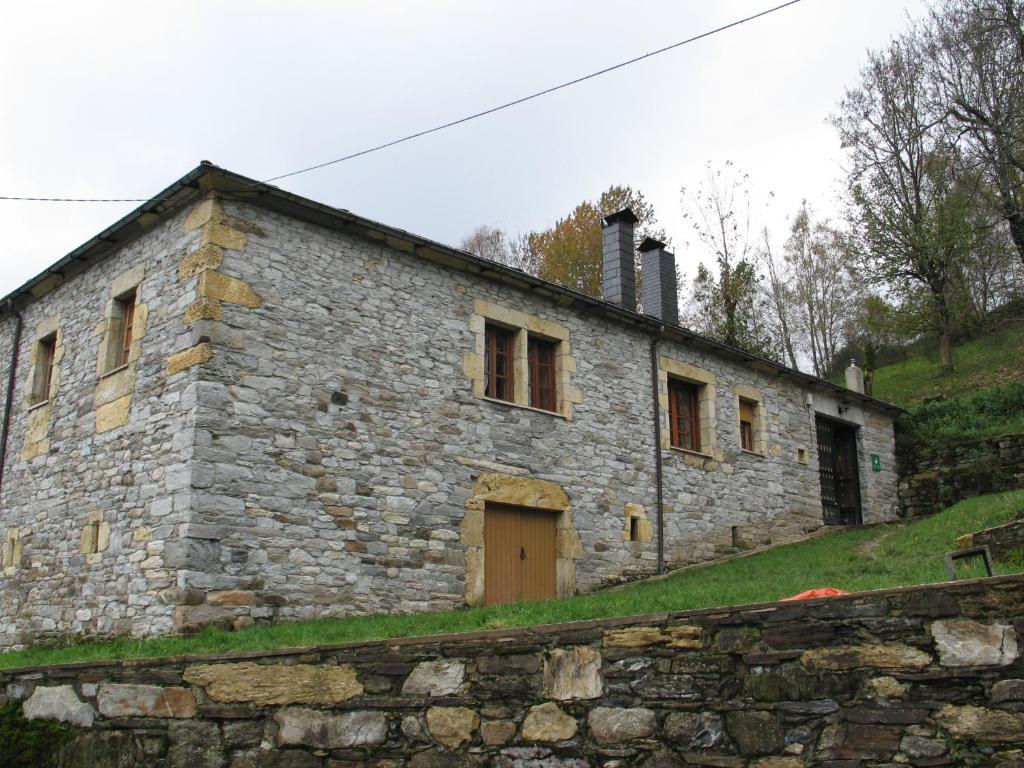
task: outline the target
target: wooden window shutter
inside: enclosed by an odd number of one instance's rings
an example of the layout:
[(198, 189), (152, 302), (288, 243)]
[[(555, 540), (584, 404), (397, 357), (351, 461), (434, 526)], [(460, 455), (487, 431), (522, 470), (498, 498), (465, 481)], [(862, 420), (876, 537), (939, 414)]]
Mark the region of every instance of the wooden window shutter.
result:
[(121, 367), (129, 362), (136, 312), (136, 290), (132, 291), (117, 299), (116, 304), (118, 319), (112, 340), (114, 346), (114, 353), (111, 358), (113, 368)]
[(36, 371), (33, 382), (32, 400), (37, 403), (48, 400), (52, 382), (56, 348), (56, 333), (38, 341), (38, 348), (36, 358)]
[(739, 399), (741, 449), (749, 451), (754, 451), (753, 427), (754, 421), (754, 403), (748, 400)]
[(700, 406), (700, 386), (673, 379), (668, 381), (669, 391), (669, 405), (670, 439), (672, 446), (697, 452), (701, 449), (699, 404)]
[(556, 411), (556, 381), (555, 372), (556, 346), (554, 342), (532, 337), (528, 338), (529, 384), (530, 406), (549, 411)]
[(512, 402), (514, 399), (514, 332), (488, 324), (485, 329), (485, 397)]

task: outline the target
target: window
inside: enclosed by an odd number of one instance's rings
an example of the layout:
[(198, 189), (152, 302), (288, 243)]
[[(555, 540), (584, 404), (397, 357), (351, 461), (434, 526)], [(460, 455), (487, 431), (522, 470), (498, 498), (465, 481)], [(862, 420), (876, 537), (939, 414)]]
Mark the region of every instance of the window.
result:
[(740, 398), (739, 404), (740, 441), (742, 450), (753, 452), (755, 451), (754, 442), (754, 416), (755, 402)]
[(698, 452), (701, 450), (700, 425), (700, 386), (676, 379), (668, 379), (670, 437), (672, 447)]
[(528, 339), (529, 385), (529, 403), (531, 407), (549, 411), (556, 411), (556, 384), (555, 375), (556, 353), (556, 343), (530, 335)]
[(136, 308), (136, 291), (133, 290), (115, 299), (111, 338), (112, 344), (110, 369), (118, 368), (125, 365), (129, 362)]
[(514, 401), (514, 364), (515, 332), (489, 324), (485, 327), (485, 396), (491, 398), (510, 402)]
[(56, 332), (41, 339), (37, 342), (35, 370), (33, 377), (31, 400), (32, 404), (39, 404), (49, 400), (53, 378), (57, 341)]
[(464, 353), (463, 369), (472, 384), (472, 393), (474, 397), (540, 411), (571, 420), (574, 404), (582, 403), (582, 392), (572, 384), (572, 375), (576, 369), (576, 360), (571, 354), (568, 328), (551, 320), (476, 299), (468, 327), (473, 335), (473, 351)]

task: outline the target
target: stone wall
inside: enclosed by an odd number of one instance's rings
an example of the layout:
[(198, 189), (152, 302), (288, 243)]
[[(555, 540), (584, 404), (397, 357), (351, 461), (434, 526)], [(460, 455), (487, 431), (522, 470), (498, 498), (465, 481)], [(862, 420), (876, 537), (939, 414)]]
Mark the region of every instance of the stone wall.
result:
[[(201, 592), (215, 590), (247, 605), (217, 605), (225, 622), (240, 615), (297, 617), (452, 608), (481, 599), (483, 487), (502, 477), (506, 486), (531, 482), (567, 500), (558, 512), (560, 594), (584, 591), (654, 572), (656, 564), (654, 454), (648, 333), (586, 308), (399, 250), (228, 200), (224, 215), (248, 222), (251, 232), (243, 250), (225, 252), (220, 269), (261, 297), (260, 306), (225, 306), (217, 318), (198, 322), (217, 352), (204, 367), (196, 458), (205, 468), (196, 478), (207, 506), (196, 519), (202, 541), (186, 582)], [(702, 370), (716, 382), (708, 413), (715, 436), (700, 454), (665, 449), (666, 562), (671, 567), (710, 559), (748, 547), (792, 540), (822, 525), (813, 418), (817, 411), (863, 426), (861, 464), (866, 522), (890, 521), (896, 514), (892, 428), (890, 417), (818, 395), (810, 406), (803, 386), (697, 345), (662, 341), (658, 356)], [(478, 364), (486, 319), (528, 327), (560, 342), (563, 362), (560, 390), (569, 402), (555, 414), (484, 399)], [(736, 410), (739, 391), (757, 391), (765, 411), (760, 454), (740, 451)], [(869, 453), (880, 453), (885, 471), (871, 473)], [(640, 537), (629, 540), (630, 517), (640, 517)]]
[(903, 449), (899, 460), (899, 498), (902, 514), (906, 517), (930, 515), (962, 500), (977, 495), (1024, 488), (1024, 435), (1009, 435), (954, 444), (918, 455)]
[(685, 766), (777, 768), (879, 766), (1020, 766), (1024, 760), (1024, 665), (1019, 654), (1024, 618), (1024, 577), (1016, 576), (820, 599), (440, 637), (214, 657), (70, 665), (0, 672), (0, 695), (21, 702), (25, 716), (64, 722), (75, 734), (58, 765), (166, 768), (433, 768), (467, 766), (514, 768), (681, 768)]
[[(146, 236), (124, 246), (116, 256), (64, 281), (53, 277), (37, 299), (22, 309), (24, 320), (0, 508), (0, 535), (5, 555), (0, 572), (0, 647), (17, 646), (33, 639), (96, 634), (155, 634), (173, 629), (172, 608), (161, 595), (175, 585), (176, 575), (165, 567), (164, 544), (186, 522), (191, 492), (186, 466), (191, 451), (195, 382), (187, 372), (169, 376), (165, 359), (191, 344), (189, 328), (180, 321), (183, 309), (193, 298), (177, 278), (178, 261), (199, 236), (184, 229), (184, 212), (156, 224)], [(113, 299), (120, 291), (137, 287), (136, 322), (127, 364), (109, 373), (102, 367)], [(56, 331), (58, 351), (48, 402), (34, 402), (31, 396), (37, 340)], [(5, 313), (0, 319), (0, 377), (6, 394), (7, 370), (13, 347), (14, 317)]]
[[(484, 594), (483, 520), (488, 502), (532, 506), (557, 516), (557, 591), (563, 596), (654, 573), (657, 555), (650, 332), (588, 303), (466, 269), (438, 253), (413, 253), (400, 241), (377, 242), (213, 195), (160, 219), (146, 218), (146, 231), (85, 270), (50, 279), (27, 305), (0, 511), (0, 649), (52, 637), (188, 632), (209, 623), (237, 627), (271, 619), (446, 609), (481, 602)], [(768, 366), (740, 361), (697, 341), (683, 343), (665, 336), (657, 351), (661, 399), (667, 398), (667, 376), (687, 370), (708, 384), (700, 405), (705, 442), (700, 454), (664, 447), (666, 564), (671, 568), (801, 536), (822, 525), (813, 418), (818, 412), (859, 426), (865, 522), (893, 520), (896, 509), (891, 418), (884, 412), (811, 391)], [(558, 412), (533, 410), (520, 389), (517, 405), (482, 398), (481, 353), (487, 320), (516, 324), (558, 344)], [(126, 365), (105, 371), (118, 297), (137, 287), (138, 315)], [(37, 401), (38, 340), (56, 332), (57, 365), (48, 399)], [(739, 450), (738, 397), (758, 402), (756, 453)], [(0, 377), (9, 359), (14, 318), (0, 309)], [(870, 471), (870, 453), (880, 454), (883, 470)]]
[[(1007, 558), (1017, 554), (1024, 553), (1024, 519), (1019, 519), (1011, 522), (958, 537), (955, 542), (957, 548), (962, 549), (978, 546), (987, 546), (992, 557), (998, 560)], [(1024, 506), (1018, 515), (1024, 518)]]

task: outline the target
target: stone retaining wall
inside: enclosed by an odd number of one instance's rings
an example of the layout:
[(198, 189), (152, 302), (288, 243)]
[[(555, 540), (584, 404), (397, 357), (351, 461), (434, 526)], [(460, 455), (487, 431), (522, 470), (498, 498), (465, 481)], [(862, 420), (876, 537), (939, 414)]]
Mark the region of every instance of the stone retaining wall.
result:
[(25, 716), (66, 722), (76, 736), (62, 751), (58, 765), (187, 768), (436, 768), (454, 766), (540, 768), (716, 766), (720, 768), (987, 765), (1024, 765), (1024, 665), (1019, 656), (1024, 627), (1024, 577), (1016, 576), (806, 601), (657, 615), (493, 632), (214, 657), (71, 665), (0, 672), (0, 697), (22, 701)]
[(955, 542), (957, 548), (962, 549), (978, 546), (988, 546), (991, 556), (997, 560), (1006, 558), (1016, 551), (1024, 551), (1024, 519), (1022, 519), (958, 537)]
[(955, 444), (938, 451), (925, 453), (919, 456), (913, 455), (905, 448), (898, 451), (899, 485), (899, 498), (901, 513), (906, 517), (917, 517), (933, 514), (953, 504), (976, 495), (1024, 488), (1024, 435), (1010, 435)]

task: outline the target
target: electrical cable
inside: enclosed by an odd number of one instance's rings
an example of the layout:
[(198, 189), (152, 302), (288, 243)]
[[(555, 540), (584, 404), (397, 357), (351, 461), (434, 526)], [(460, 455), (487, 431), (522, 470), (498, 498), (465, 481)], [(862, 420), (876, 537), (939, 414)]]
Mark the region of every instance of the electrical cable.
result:
[[(334, 159), (289, 172), (270, 177), (256, 183), (266, 184), (324, 168), (364, 156), (504, 110), (593, 79), (606, 74), (761, 18), (796, 4), (803, 0), (788, 0), (788, 1), (746, 17), (690, 37), (686, 39), (562, 83), (475, 113)], [(150, 202), (153, 198), (90, 198), (7, 196), (0, 195), (0, 200), (11, 201), (55, 202)]]

